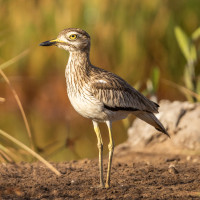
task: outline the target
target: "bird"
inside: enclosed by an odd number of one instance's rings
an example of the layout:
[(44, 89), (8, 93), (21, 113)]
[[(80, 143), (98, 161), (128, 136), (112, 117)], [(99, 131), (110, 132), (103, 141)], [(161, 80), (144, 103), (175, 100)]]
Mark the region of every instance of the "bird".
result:
[[(93, 65), (90, 60), (90, 53), (91, 39), (89, 34), (85, 31), (79, 28), (68, 28), (63, 30), (58, 34), (57, 38), (40, 43), (40, 46), (56, 46), (69, 52), (69, 56), (65, 71), (67, 90), (68, 97), (72, 105), (77, 112), (84, 117), (92, 120), (95, 133), (97, 137), (97, 145), (99, 152), (99, 154), (100, 188), (110, 188), (111, 172), (111, 168), (114, 149), (114, 143), (112, 131), (112, 122), (126, 118), (130, 114), (132, 114), (154, 127), (159, 131), (169, 136), (167, 131), (162, 124), (153, 113), (158, 113), (158, 104), (148, 99), (119, 76), (113, 73)], [(108, 164), (106, 180), (104, 184), (103, 171), (103, 142), (99, 127), (99, 123), (107, 123), (109, 137), (108, 152), (109, 150), (108, 159)]]

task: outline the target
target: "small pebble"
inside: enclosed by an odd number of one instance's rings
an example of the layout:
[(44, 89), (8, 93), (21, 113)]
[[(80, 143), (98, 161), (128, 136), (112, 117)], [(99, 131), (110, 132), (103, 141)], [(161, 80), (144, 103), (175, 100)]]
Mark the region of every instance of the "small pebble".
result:
[(193, 163), (198, 162), (198, 159), (197, 158), (193, 159), (192, 162), (195, 162)]
[(187, 156), (186, 160), (189, 161), (191, 160), (191, 156)]
[(171, 166), (170, 164), (168, 169), (169, 173), (174, 174), (178, 174), (179, 172), (178, 171), (172, 163)]

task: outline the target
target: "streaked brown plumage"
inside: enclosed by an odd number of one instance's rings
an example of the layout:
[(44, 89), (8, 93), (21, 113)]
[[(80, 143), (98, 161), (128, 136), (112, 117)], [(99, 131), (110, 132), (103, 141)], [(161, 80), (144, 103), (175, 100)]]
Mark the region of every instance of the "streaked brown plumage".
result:
[(55, 45), (68, 51), (70, 54), (65, 73), (67, 86), (67, 92), (71, 103), (77, 112), (83, 116), (92, 119), (95, 131), (98, 141), (97, 145), (99, 149), (100, 186), (104, 188), (102, 155), (103, 148), (103, 144), (98, 124), (98, 122), (105, 122), (108, 126), (110, 142), (108, 146), (109, 150), (109, 157), (107, 177), (105, 187), (110, 187), (110, 176), (112, 159), (114, 147), (114, 143), (111, 130), (112, 121), (119, 120), (127, 117), (127, 115), (131, 113), (153, 126), (158, 130), (169, 136), (167, 132), (159, 120), (155, 116), (153, 113), (158, 113), (158, 104), (155, 103), (149, 100), (118, 76), (112, 73), (92, 65), (89, 58), (90, 48), (90, 37), (88, 33), (80, 29), (69, 28), (64, 30), (58, 35), (57, 39), (44, 42), (39, 45), (44, 46), (48, 46)]

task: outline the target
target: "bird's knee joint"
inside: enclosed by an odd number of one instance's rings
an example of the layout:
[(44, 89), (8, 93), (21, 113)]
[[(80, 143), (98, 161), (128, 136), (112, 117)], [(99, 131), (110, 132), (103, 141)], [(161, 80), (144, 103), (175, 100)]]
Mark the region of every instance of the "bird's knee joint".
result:
[(113, 151), (114, 149), (114, 143), (109, 143), (108, 146), (109, 151)]
[(103, 143), (97, 143), (98, 150), (99, 149), (101, 149), (102, 151), (103, 147)]

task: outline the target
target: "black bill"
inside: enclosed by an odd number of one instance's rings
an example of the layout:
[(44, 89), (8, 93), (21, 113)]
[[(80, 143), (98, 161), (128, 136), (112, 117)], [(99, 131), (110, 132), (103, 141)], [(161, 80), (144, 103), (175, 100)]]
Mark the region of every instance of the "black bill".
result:
[(46, 41), (39, 44), (41, 46), (51, 46), (56, 44), (56, 41), (54, 40), (48, 40), (50, 41)]

